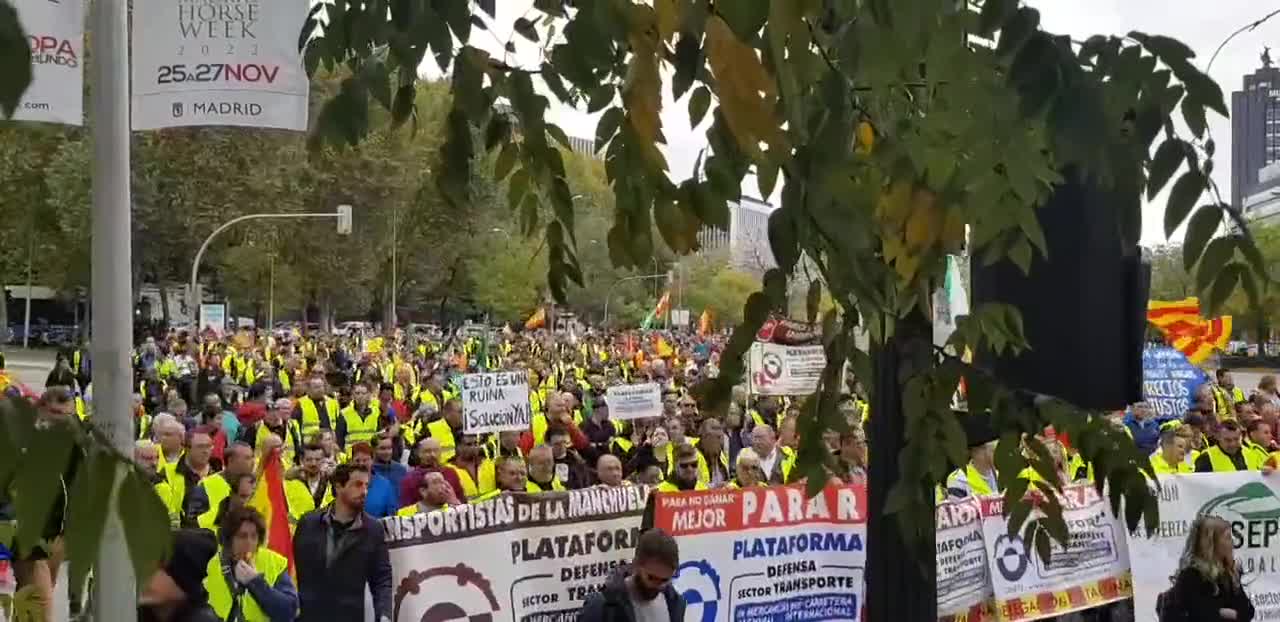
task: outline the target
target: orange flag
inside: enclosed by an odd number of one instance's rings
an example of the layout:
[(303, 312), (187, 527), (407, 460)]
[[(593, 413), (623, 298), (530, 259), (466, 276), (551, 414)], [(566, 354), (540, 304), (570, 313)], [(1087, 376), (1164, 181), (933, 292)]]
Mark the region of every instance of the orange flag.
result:
[(1181, 352), (1194, 364), (1198, 364), (1209, 358), (1215, 349), (1224, 349), (1229, 341), (1232, 329), (1232, 316), (1224, 316), (1211, 319), (1201, 318), (1198, 298), (1192, 297), (1179, 301), (1149, 301), (1147, 320), (1165, 334), (1167, 340), (1173, 347)]
[(546, 326), (546, 312), (545, 307), (540, 307), (525, 321), (525, 330), (533, 330)]
[(260, 512), (264, 518), (267, 528), (266, 547), (288, 559), (288, 568), (291, 576), (296, 582), (296, 577), (289, 512), (284, 487), (285, 482), (280, 450), (277, 448), (263, 458), (258, 483), (249, 504)]

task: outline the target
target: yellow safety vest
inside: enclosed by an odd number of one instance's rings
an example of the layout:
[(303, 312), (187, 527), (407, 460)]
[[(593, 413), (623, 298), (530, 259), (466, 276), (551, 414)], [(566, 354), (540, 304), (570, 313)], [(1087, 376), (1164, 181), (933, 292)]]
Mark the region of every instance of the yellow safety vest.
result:
[(288, 393), (291, 392), (292, 385), (290, 377), (288, 372), (282, 369), (277, 373), (279, 383), (284, 393)]
[[(302, 415), (301, 430), (304, 441), (311, 438), (320, 431), (321, 427), (318, 409), (313, 399), (309, 396), (304, 396), (298, 400)], [(339, 413), (339, 405), (335, 399), (326, 397), (324, 403), (328, 416), (330, 428), (336, 424), (336, 419)]]
[(1156, 475), (1168, 475), (1180, 473), (1190, 473), (1194, 471), (1193, 466), (1184, 460), (1175, 465), (1170, 465), (1159, 451), (1150, 455), (1150, 462)]
[(397, 401), (412, 401), (417, 400), (422, 388), (418, 385), (410, 385), (410, 390), (406, 391), (404, 386), (398, 383), (394, 384), (394, 396)]
[(183, 508), (182, 503), (185, 496), (186, 479), (176, 472), (177, 463), (166, 465), (158, 469), (158, 473), (162, 476), (163, 480), (154, 486), (157, 494), (165, 505), (169, 516), (171, 526), (175, 528), (180, 526)]
[[(702, 451), (697, 452), (699, 474), (698, 481), (703, 484), (710, 486), (711, 477), (709, 465)], [(726, 477), (732, 480), (732, 472), (729, 468), (729, 463), (727, 449), (722, 449), (719, 458), (720, 462), (725, 469)], [(699, 439), (693, 439), (693, 446), (697, 448)], [(788, 471), (788, 475), (790, 470), (784, 467), (784, 470)]]
[[(1206, 450), (1209, 456), (1211, 465), (1214, 472), (1233, 472), (1238, 470), (1229, 457), (1217, 446), (1213, 446)], [(1259, 459), (1254, 452), (1248, 450), (1248, 448), (1242, 447), (1241, 451), (1246, 464), (1246, 470), (1259, 470), (1266, 459)]]
[(477, 468), (477, 474), (478, 482), (474, 480), (468, 470), (459, 466), (449, 465), (456, 473), (463, 489), (464, 495), (469, 499), (477, 497), (490, 491), (496, 489), (496, 472), (494, 460), (482, 459)]
[(354, 444), (360, 442), (370, 442), (378, 430), (381, 414), (376, 403), (371, 402), (369, 406), (370, 410), (369, 414), (361, 418), (355, 409), (354, 402), (340, 413), (346, 423), (346, 432), (344, 440), (344, 450), (349, 452)]
[(990, 495), (995, 493), (989, 485), (984, 475), (983, 476), (970, 462), (963, 471), (957, 470), (948, 476), (946, 484), (948, 488), (959, 488), (952, 485), (958, 482), (962, 473), (968, 484), (970, 492), (970, 496), (977, 496)]
[(441, 444), (441, 455), (440, 460), (447, 463), (453, 457), (456, 452), (456, 442), (453, 435), (452, 429), (446, 420), (439, 419), (428, 424), (427, 429), (428, 436), (436, 439)]
[[(396, 516), (401, 517), (410, 517), (418, 514), (423, 513), (419, 507), (418, 502), (401, 508), (396, 511)], [(441, 510), (447, 510), (451, 508), (446, 504), (439, 508)]]
[[(532, 493), (536, 493), (547, 492), (542, 487), (531, 480), (526, 480), (526, 491)], [(553, 477), (551, 484), (552, 491), (562, 491), (566, 490), (565, 486), (558, 479)]]
[(429, 390), (420, 390), (418, 393), (418, 398), (421, 405), (431, 405), (437, 413), (442, 408), (439, 399)]
[[(680, 488), (675, 484), (669, 481), (662, 481), (657, 487), (658, 492), (664, 492), (668, 493), (673, 492), (682, 492)], [(700, 490), (708, 490), (707, 486), (703, 482), (698, 481), (693, 490), (697, 491)]]
[(209, 509), (197, 517), (198, 526), (205, 529), (215, 530), (218, 509), (221, 502), (231, 494), (231, 487), (225, 478), (220, 474), (212, 474), (200, 480), (197, 486), (204, 488), (209, 502)]
[[(204, 583), (210, 605), (221, 619), (228, 619), (234, 604), (234, 596), (221, 566), (222, 555), (220, 550), (209, 562)], [(274, 586), (280, 575), (288, 570), (288, 561), (284, 556), (265, 547), (260, 547), (254, 555), (253, 566), (263, 577), (269, 586)], [(270, 622), (270, 620), (247, 590), (239, 597), (244, 622)]]
[[(300, 440), (300, 434), (297, 422), (290, 420), (285, 423), (285, 427), (288, 438), (283, 439), (281, 455), (283, 468), (290, 468), (295, 464), (296, 450), (295, 440)], [(267, 428), (263, 421), (257, 427), (254, 443), (255, 450), (261, 449), (267, 436), (275, 434)]]
[(77, 415), (81, 421), (85, 421), (88, 416), (85, 400), (78, 395), (75, 399), (75, 410)]

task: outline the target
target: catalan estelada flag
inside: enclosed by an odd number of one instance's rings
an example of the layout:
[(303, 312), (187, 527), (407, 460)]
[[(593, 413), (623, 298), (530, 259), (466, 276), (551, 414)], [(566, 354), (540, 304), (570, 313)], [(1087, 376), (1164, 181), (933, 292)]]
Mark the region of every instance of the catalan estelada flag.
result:
[(648, 330), (655, 321), (664, 317), (669, 310), (670, 306), (670, 292), (668, 291), (663, 293), (656, 306), (644, 320), (642, 323), (642, 329)]
[(1232, 316), (1225, 316), (1209, 319), (1203, 318), (1200, 314), (1200, 306), (1197, 298), (1192, 297), (1179, 301), (1149, 301), (1147, 320), (1165, 334), (1166, 339), (1173, 347), (1181, 352), (1194, 364), (1199, 364), (1209, 358), (1215, 349), (1224, 349), (1229, 341), (1232, 329)]
[(296, 581), (295, 564), (289, 518), (288, 506), (284, 488), (284, 472), (281, 460), (280, 450), (277, 448), (263, 458), (257, 485), (249, 504), (261, 513), (267, 525), (265, 547), (287, 558), (290, 576)]

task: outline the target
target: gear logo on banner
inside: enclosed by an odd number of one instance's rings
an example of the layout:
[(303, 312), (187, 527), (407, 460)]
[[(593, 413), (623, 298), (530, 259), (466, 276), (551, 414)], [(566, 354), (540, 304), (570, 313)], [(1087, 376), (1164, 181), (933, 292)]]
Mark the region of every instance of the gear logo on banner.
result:
[(1243, 585), (1248, 586), (1263, 572), (1268, 572), (1277, 562), (1275, 547), (1280, 541), (1275, 525), (1280, 519), (1280, 500), (1271, 488), (1261, 482), (1252, 482), (1243, 485), (1233, 491), (1213, 498), (1198, 510), (1197, 516), (1213, 515), (1230, 523)]
[(461, 563), (456, 565), (431, 568), (424, 571), (412, 571), (402, 580), (395, 593), (393, 617), (396, 621), (415, 622), (493, 622), (495, 613), (501, 610), (489, 580), (475, 569)]
[(686, 602), (686, 613), (685, 620), (695, 620), (701, 622), (715, 622), (718, 614), (718, 602), (721, 598), (720, 577), (707, 560), (686, 561), (679, 566), (673, 579)]
[(1021, 579), (1028, 569), (1029, 561), (1025, 543), (1019, 536), (1002, 535), (995, 541), (994, 556), (997, 568), (1001, 574), (1007, 581), (1016, 582)]

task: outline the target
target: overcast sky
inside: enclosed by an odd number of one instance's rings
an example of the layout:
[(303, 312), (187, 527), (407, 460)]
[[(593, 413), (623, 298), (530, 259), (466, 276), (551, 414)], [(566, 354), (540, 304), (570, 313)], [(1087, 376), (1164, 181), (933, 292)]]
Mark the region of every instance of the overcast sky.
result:
[[(1069, 34), (1080, 40), (1092, 34), (1124, 34), (1133, 30), (1172, 36), (1188, 44), (1197, 54), (1196, 63), (1203, 69), (1220, 43), (1234, 31), (1280, 8), (1280, 0), (1027, 0), (1042, 12), (1042, 27), (1052, 32)], [(1252, 31), (1240, 34), (1223, 49), (1210, 70), (1210, 75), (1222, 88), (1229, 109), (1231, 92), (1241, 87), (1242, 76), (1260, 66), (1259, 58), (1264, 45), (1274, 45), (1273, 57), (1280, 64), (1280, 15)], [(703, 128), (689, 129), (686, 102), (672, 102), (669, 89), (664, 89), (663, 125), (669, 143), (666, 150), (673, 177), (683, 179), (689, 175), (699, 152), (706, 144)], [(1214, 176), (1224, 197), (1230, 199), (1230, 120), (1210, 112), (1209, 125), (1218, 148)], [(471, 40), (499, 56), (510, 33), (500, 31), (533, 4), (531, 0), (502, 0), (494, 32), (489, 35), (477, 32)], [(596, 117), (555, 104), (552, 96), (553, 107), (548, 117), (563, 127), (569, 135), (594, 137)], [(1162, 195), (1144, 209), (1143, 244), (1165, 243), (1162, 216), (1166, 197)], [(537, 63), (537, 50), (517, 36), (518, 52), (511, 60), (531, 66)], [(440, 70), (428, 62), (427, 74), (437, 76)], [(753, 182), (743, 186), (754, 190)]]

